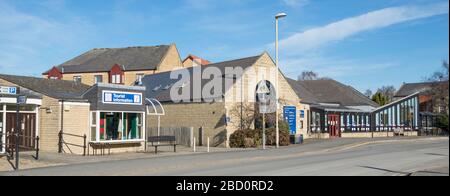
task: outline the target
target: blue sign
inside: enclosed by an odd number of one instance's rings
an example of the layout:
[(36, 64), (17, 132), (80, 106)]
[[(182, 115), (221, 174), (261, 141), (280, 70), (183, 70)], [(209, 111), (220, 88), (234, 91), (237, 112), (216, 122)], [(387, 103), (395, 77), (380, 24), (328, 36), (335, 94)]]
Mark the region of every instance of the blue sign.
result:
[(303, 119), (305, 118), (305, 111), (304, 110), (300, 110), (300, 118)]
[(119, 92), (113, 91), (103, 91), (103, 103), (108, 104), (116, 104), (135, 105), (142, 105), (142, 94), (140, 93)]
[(285, 106), (284, 109), (284, 117), (287, 123), (288, 123), (290, 127), (291, 135), (295, 135), (297, 131), (297, 110), (295, 106)]
[(0, 89), (0, 94), (5, 94), (16, 95), (17, 93), (17, 87), (9, 87), (1, 86)]

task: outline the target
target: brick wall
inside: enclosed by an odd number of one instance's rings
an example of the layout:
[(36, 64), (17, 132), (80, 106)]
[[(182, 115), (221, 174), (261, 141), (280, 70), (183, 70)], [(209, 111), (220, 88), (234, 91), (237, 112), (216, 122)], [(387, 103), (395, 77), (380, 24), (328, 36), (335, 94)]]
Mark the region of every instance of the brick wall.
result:
[(158, 73), (163, 72), (171, 71), (175, 69), (178, 69), (183, 68), (183, 64), (181, 60), (180, 55), (177, 49), (176, 45), (172, 44), (169, 49), (168, 52), (165, 57), (162, 61), (157, 71)]
[(54, 153), (58, 152), (58, 133), (60, 130), (60, 108), (59, 101), (56, 99), (44, 96), (42, 100), (42, 105), (39, 111), (39, 118), (40, 134), (39, 132), (40, 140), (40, 150), (48, 152), (54, 152)]
[[(211, 146), (217, 146), (226, 147), (226, 135), (225, 116), (225, 112), (224, 103), (182, 103), (178, 104), (168, 103), (163, 103), (166, 115), (161, 117), (161, 127), (194, 127), (194, 135), (198, 137), (198, 131), (200, 127), (204, 127), (204, 138), (205, 136), (204, 144), (206, 144), (206, 138), (210, 136), (210, 142)], [(147, 116), (147, 127), (157, 127), (157, 116)]]

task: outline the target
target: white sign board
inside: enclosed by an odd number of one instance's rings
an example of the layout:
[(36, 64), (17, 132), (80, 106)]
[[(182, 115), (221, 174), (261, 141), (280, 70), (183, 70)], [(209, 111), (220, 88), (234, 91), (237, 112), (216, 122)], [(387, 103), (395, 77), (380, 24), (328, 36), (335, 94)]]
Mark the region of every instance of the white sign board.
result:
[(17, 87), (12, 87), (0, 86), (0, 94), (4, 94), (15, 95), (17, 94)]
[(135, 105), (142, 105), (142, 93), (119, 92), (117, 91), (103, 91), (102, 94), (102, 100), (104, 104), (116, 104)]

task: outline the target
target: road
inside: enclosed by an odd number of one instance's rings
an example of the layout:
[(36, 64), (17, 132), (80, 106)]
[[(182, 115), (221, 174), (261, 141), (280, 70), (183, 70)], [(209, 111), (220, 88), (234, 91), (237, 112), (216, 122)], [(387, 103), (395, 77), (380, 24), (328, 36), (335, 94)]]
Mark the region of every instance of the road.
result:
[(439, 175), (448, 176), (449, 154), (449, 138), (427, 138), (425, 139), (414, 139), (366, 141), (362, 142), (358, 140), (332, 147), (326, 147), (327, 142), (321, 142), (314, 144), (290, 147), (279, 149), (243, 151), (239, 152), (203, 153), (187, 155), (127, 160), (80, 164), (45, 168), (36, 169), (14, 172), (0, 173), (0, 175), (43, 175), (58, 176), (62, 175), (77, 176), (115, 175), (164, 176), (298, 176), (372, 176), (411, 175)]

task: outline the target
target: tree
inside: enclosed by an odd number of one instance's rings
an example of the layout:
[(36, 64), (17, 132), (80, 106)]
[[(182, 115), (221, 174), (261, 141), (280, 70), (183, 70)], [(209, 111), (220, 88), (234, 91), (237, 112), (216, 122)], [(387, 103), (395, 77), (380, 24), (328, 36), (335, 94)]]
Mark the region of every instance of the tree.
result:
[(231, 108), (230, 112), (232, 116), (236, 118), (235, 120), (238, 125), (239, 125), (240, 129), (247, 130), (252, 128), (254, 124), (255, 118), (256, 118), (255, 113), (257, 110), (254, 103), (237, 103)]
[(435, 72), (428, 80), (428, 81), (435, 82), (439, 82), (448, 81), (449, 79), (449, 65), (447, 61), (443, 61), (441, 70)]
[(311, 71), (303, 71), (301, 75), (298, 78), (299, 81), (315, 80), (318, 80), (319, 78), (319, 74), (315, 72)]
[(438, 71), (434, 73), (431, 77), (427, 79), (429, 81), (427, 82), (432, 82), (432, 84), (431, 88), (428, 93), (431, 95), (432, 99), (432, 103), (435, 108), (439, 108), (441, 114), (447, 115), (448, 117), (449, 109), (449, 85), (448, 81), (449, 77), (449, 65), (447, 61), (443, 61), (441, 70)]
[(386, 100), (386, 104), (390, 103), (391, 102), (392, 102), (396, 92), (396, 88), (394, 86), (390, 85), (391, 86), (382, 86), (379, 90), (378, 88), (378, 92), (382, 94), (385, 98)]
[(369, 89), (367, 90), (365, 90), (367, 91), (363, 94), (369, 98), (371, 98), (373, 96), (373, 92)]
[(374, 96), (373, 94), (372, 100), (377, 103), (381, 106), (383, 106), (387, 104), (388, 104), (387, 97), (381, 92), (377, 92)]

